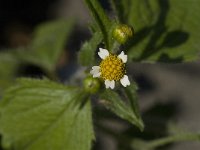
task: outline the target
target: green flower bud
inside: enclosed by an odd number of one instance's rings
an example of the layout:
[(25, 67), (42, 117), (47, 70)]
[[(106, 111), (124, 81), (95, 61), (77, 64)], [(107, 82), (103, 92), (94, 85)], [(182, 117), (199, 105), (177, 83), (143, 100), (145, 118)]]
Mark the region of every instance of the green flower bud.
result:
[(121, 44), (124, 44), (133, 36), (134, 32), (133, 28), (127, 25), (123, 24), (119, 25), (117, 25), (114, 30), (113, 32), (113, 36), (116, 40), (118, 42)]
[(97, 92), (100, 88), (100, 83), (99, 79), (91, 77), (91, 76), (87, 77), (86, 77), (83, 82), (84, 86), (84, 89), (88, 92), (93, 94)]

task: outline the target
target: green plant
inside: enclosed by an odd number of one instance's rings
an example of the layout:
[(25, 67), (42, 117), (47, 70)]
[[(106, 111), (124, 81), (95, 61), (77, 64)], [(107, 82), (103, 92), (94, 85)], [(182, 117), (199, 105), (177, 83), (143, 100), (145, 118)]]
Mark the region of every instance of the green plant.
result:
[[(100, 42), (111, 53), (115, 54), (124, 50), (128, 55), (128, 63), (135, 62), (184, 62), (197, 60), (199, 51), (199, 26), (197, 22), (199, 5), (197, 1), (177, 0), (170, 1), (158, 0), (146, 1), (148, 0), (110, 0), (113, 9), (116, 15), (114, 19), (109, 18), (97, 0), (85, 0), (93, 18), (91, 26), (92, 36), (90, 40), (85, 42), (78, 54), (78, 61), (80, 65), (88, 67), (86, 71), (86, 77), (81, 87), (70, 85), (65, 85), (58, 82), (58, 78), (56, 72), (56, 65), (62, 53), (66, 40), (70, 33), (73, 27), (73, 21), (65, 21), (61, 20), (43, 24), (36, 28), (33, 41), (27, 48), (15, 49), (11, 51), (6, 51), (0, 54), (0, 91), (3, 97), (0, 103), (0, 132), (2, 136), (2, 147), (5, 149), (24, 150), (43, 150), (47, 149), (58, 150), (87, 150), (91, 149), (91, 144), (95, 137), (93, 127), (91, 103), (91, 96), (95, 96), (105, 107), (109, 109), (118, 116), (134, 125), (143, 132), (144, 126), (138, 106), (137, 97), (137, 84), (131, 79), (130, 86), (125, 87), (119, 86), (114, 90), (106, 89), (103, 85), (101, 86), (102, 81), (97, 79), (93, 79), (88, 72), (92, 66), (97, 64), (96, 51)], [(143, 149), (153, 149), (164, 144), (175, 141), (186, 140), (199, 140), (199, 134), (187, 133), (170, 137), (166, 139), (161, 139), (156, 142), (147, 143), (143, 141), (134, 141), (132, 148)], [(27, 63), (36, 65), (43, 69), (47, 76), (45, 79), (39, 79), (19, 78), (15, 83), (16, 68), (22, 64), (27, 64)], [(112, 33), (122, 24), (126, 27), (133, 26), (135, 33), (129, 33), (133, 30), (122, 30), (122, 37), (117, 37), (121, 34)], [(5, 87), (11, 87), (5, 91)]]

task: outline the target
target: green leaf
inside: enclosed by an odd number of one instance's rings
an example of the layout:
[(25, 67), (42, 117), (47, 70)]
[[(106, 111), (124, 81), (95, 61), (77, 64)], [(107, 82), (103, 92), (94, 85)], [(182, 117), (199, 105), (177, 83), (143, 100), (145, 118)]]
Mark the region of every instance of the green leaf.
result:
[(94, 64), (95, 60), (95, 53), (98, 45), (102, 40), (102, 34), (98, 32), (96, 32), (95, 34), (94, 32), (92, 39), (91, 37), (90, 41), (84, 43), (79, 53), (78, 58), (80, 64), (84, 66), (88, 66), (92, 64)]
[(50, 71), (54, 70), (58, 60), (64, 50), (65, 46), (67, 42), (67, 38), (68, 38), (71, 32), (73, 25), (73, 21), (59, 20), (60, 21), (56, 21), (45, 23), (40, 25), (35, 29), (34, 38), (29, 48), (30, 49), (26, 49), (23, 51), (19, 51), (19, 56), (24, 60), (42, 67), (44, 69)]
[(128, 99), (130, 105), (132, 109), (132, 110), (138, 119), (141, 120), (140, 112), (139, 111), (139, 107), (137, 93), (138, 88), (135, 82), (132, 82), (130, 86), (127, 86), (124, 90), (125, 94)]
[(113, 27), (115, 26), (115, 22), (112, 22), (108, 17), (98, 1), (99, 0), (85, 0), (86, 3), (92, 15), (92, 16), (98, 25), (99, 29), (99, 32), (100, 30), (102, 34), (104, 39), (105, 44), (107, 49), (110, 50), (112, 49), (112, 45), (114, 41), (113, 42), (112, 35)]
[(13, 84), (17, 69), (17, 68), (19, 64), (19, 60), (16, 59), (11, 50), (8, 52), (1, 52), (0, 55), (0, 96), (1, 94), (5, 88), (7, 88), (9, 85)]
[[(105, 90), (100, 96), (103, 100), (103, 104), (106, 104), (104, 105), (118, 116), (126, 120), (135, 125), (141, 130), (143, 130), (144, 127), (143, 122), (139, 114), (139, 110), (137, 102), (136, 91), (136, 86), (133, 82), (132, 84), (127, 90), (126, 88), (123, 96), (123, 100), (122, 101), (122, 97), (119, 96), (119, 94), (111, 90)], [(128, 101), (125, 101), (126, 100)]]
[(92, 125), (91, 110), (90, 101), (87, 100), (87, 95), (77, 88), (67, 87), (58, 84), (47, 80), (42, 80), (20, 79), (17, 84), (8, 90), (0, 104), (0, 111), (1, 115), (0, 120), (0, 132), (2, 135), (2, 144), (5, 149), (24, 150), (46, 150), (50, 149), (55, 150), (90, 150), (91, 146), (91, 142), (94, 138)]
[(144, 0), (135, 0), (131, 2), (131, 12), (129, 18), (128, 17), (129, 22), (134, 28), (136, 32), (134, 37), (130, 43), (125, 47), (128, 52), (129, 58), (135, 61), (139, 61), (152, 62), (156, 61), (165, 62), (174, 62), (193, 61), (199, 59), (200, 45), (199, 40), (200, 36), (198, 33), (200, 30), (199, 22), (200, 18), (198, 14), (200, 7), (200, 1), (192, 0), (166, 0), (168, 1), (160, 0), (154, 0), (150, 1)]

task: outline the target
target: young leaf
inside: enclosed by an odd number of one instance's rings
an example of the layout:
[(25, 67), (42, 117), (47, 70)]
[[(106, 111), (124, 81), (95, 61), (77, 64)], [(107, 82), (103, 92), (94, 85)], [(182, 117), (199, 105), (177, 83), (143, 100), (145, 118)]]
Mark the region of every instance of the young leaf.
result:
[(113, 41), (111, 37), (112, 33), (112, 29), (115, 23), (110, 20), (103, 9), (98, 1), (99, 0), (85, 0), (86, 3), (91, 12), (94, 19), (98, 25), (99, 28), (102, 33), (106, 47), (109, 50), (111, 50), (112, 44)]
[(174, 62), (193, 61), (198, 59), (200, 50), (199, 49), (200, 45), (199, 41), (200, 35), (196, 32), (200, 30), (199, 23), (199, 17), (198, 13), (200, 8), (200, 1), (192, 0), (191, 1), (185, 0), (181, 1), (177, 0), (170, 0), (166, 1), (162, 0), (154, 1), (138, 0), (131, 1), (131, 11), (129, 18), (129, 22), (134, 28), (136, 32), (134, 37), (132, 41), (127, 48), (129, 57), (133, 60), (138, 61), (152, 62), (156, 61), (165, 62)]
[(61, 85), (51, 82), (47, 80), (42, 80), (20, 79), (17, 84), (8, 90), (0, 104), (0, 111), (1, 115), (0, 120), (0, 132), (2, 135), (2, 144), (5, 149), (10, 149), (11, 147), (16, 150), (46, 150), (50, 149), (55, 150), (90, 150), (91, 146), (91, 142), (94, 138), (92, 125), (91, 110), (90, 101), (86, 101), (87, 95), (77, 88), (72, 88)]
[(19, 51), (18, 55), (24, 60), (42, 67), (44, 69), (50, 71), (54, 70), (57, 62), (63, 51), (66, 44), (67, 38), (68, 38), (73, 26), (73, 22), (72, 21), (58, 20), (60, 21), (56, 21), (45, 23), (37, 27), (35, 31), (34, 38), (28, 50), (20, 51)]
[(141, 130), (143, 130), (144, 127), (143, 122), (139, 114), (138, 109), (139, 111), (137, 103), (135, 88), (135, 84), (133, 87), (129, 87), (129, 89), (127, 89), (126, 95), (125, 95), (128, 100), (128, 103), (122, 100), (118, 93), (115, 92), (111, 90), (105, 90), (101, 95), (101, 99), (103, 99), (105, 106), (117, 115), (123, 119), (124, 119), (135, 125)]
[(84, 66), (88, 66), (92, 64), (94, 64), (95, 60), (95, 52), (99, 43), (102, 41), (102, 34), (98, 32), (96, 32), (95, 34), (94, 32), (92, 39), (91, 37), (90, 41), (84, 43), (79, 53), (78, 58), (80, 64)]

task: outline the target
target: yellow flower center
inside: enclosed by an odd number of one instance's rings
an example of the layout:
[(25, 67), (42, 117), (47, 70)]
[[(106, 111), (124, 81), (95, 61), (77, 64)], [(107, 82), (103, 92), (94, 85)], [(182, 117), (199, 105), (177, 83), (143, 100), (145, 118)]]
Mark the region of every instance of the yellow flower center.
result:
[(105, 58), (105, 59), (101, 61), (100, 66), (101, 77), (105, 80), (106, 80), (106, 79), (111, 81), (112, 80), (118, 81), (119, 80), (124, 76), (125, 72), (125, 65), (120, 58), (119, 59), (116, 55), (110, 54), (110, 55)]

